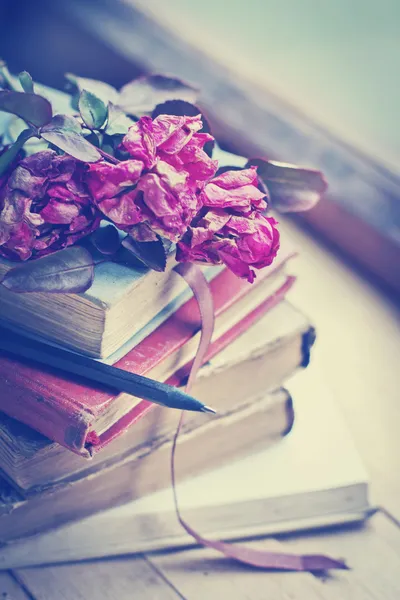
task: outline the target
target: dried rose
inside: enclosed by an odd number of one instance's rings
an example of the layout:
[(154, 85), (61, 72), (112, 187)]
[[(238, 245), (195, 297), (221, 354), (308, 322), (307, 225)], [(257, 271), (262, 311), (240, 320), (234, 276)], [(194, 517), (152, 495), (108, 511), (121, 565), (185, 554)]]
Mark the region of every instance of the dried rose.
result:
[(83, 181), (84, 168), (82, 164), (71, 157), (66, 155), (60, 156), (50, 149), (32, 155), (22, 160), (9, 175), (0, 192), (0, 255), (12, 260), (25, 260), (42, 256), (71, 245), (97, 228), (100, 222), (100, 215), (92, 201)]
[(254, 269), (259, 269), (271, 264), (279, 250), (279, 233), (275, 219), (263, 215), (255, 211), (249, 215), (245, 216), (231, 215), (222, 209), (216, 209), (208, 212), (198, 223), (196, 227), (190, 228), (186, 237), (177, 246), (177, 260), (183, 262), (187, 261), (216, 264), (224, 264), (240, 277), (245, 278), (250, 282), (254, 282), (255, 276)]
[[(154, 232), (174, 242), (179, 240), (184, 234), (200, 208), (200, 198), (185, 171), (178, 171), (172, 165), (160, 160), (151, 172), (141, 177), (136, 189), (136, 204), (140, 208), (143, 219)], [(134, 230), (130, 233), (138, 239)]]
[(217, 161), (212, 161), (203, 149), (205, 143), (213, 139), (211, 135), (198, 133), (202, 126), (201, 116), (187, 116), (161, 115), (153, 120), (149, 117), (143, 117), (129, 129), (127, 135), (123, 138), (122, 145), (132, 158), (115, 165), (101, 162), (88, 165), (87, 183), (93, 197), (102, 213), (120, 228), (128, 232), (139, 241), (156, 239), (155, 233), (175, 242), (181, 238), (201, 206), (200, 192), (204, 186), (204, 182), (215, 174), (218, 165)]
[(193, 179), (202, 180), (211, 178), (215, 173), (218, 167), (218, 163), (210, 158), (203, 149), (205, 143), (215, 140), (210, 134), (198, 133), (202, 126), (201, 115), (192, 116), (159, 115), (153, 120), (149, 117), (142, 117), (136, 124), (131, 127), (122, 142), (122, 146), (134, 159), (142, 161), (145, 169), (151, 169), (159, 159), (169, 163), (178, 170), (186, 170)]
[(265, 195), (257, 187), (257, 174), (255, 168), (237, 171), (228, 171), (214, 178), (206, 184), (201, 194), (202, 211), (199, 218), (194, 220), (187, 233), (179, 243), (177, 249), (177, 260), (217, 264), (224, 263), (237, 275), (251, 282), (255, 279), (254, 269), (258, 269), (271, 264), (279, 248), (279, 234), (276, 221), (263, 215), (261, 211), (266, 209)]

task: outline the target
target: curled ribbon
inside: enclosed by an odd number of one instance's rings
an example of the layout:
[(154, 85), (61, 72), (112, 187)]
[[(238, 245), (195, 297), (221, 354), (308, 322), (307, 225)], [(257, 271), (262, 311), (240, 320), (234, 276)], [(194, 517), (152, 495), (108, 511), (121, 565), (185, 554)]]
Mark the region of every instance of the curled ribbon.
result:
[[(202, 537), (183, 519), (179, 507), (176, 485), (175, 464), (175, 457), (178, 438), (184, 419), (184, 412), (182, 412), (173, 441), (171, 456), (171, 478), (175, 509), (179, 523), (190, 536), (200, 545), (213, 549), (227, 557), (241, 563), (262, 569), (293, 571), (317, 571), (333, 569), (348, 569), (347, 565), (341, 560), (334, 559), (324, 555), (300, 555), (282, 552), (274, 552), (255, 549), (242, 545), (210, 540)], [(202, 323), (201, 336), (198, 349), (192, 365), (185, 390), (189, 393), (198, 372), (203, 363), (212, 338), (214, 327), (214, 313), (213, 298), (208, 283), (199, 267), (190, 263), (180, 263), (174, 270), (183, 277), (191, 289), (198, 304)]]

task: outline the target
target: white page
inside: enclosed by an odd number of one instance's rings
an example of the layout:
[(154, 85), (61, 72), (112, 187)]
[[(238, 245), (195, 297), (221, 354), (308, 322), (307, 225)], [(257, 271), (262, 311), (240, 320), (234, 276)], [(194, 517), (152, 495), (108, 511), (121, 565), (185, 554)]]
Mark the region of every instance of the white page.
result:
[[(273, 447), (210, 472), (185, 481), (178, 485), (179, 502), (182, 510), (206, 506), (234, 504), (261, 498), (270, 498), (347, 486), (368, 481), (368, 475), (338, 408), (324, 385), (319, 383), (310, 366), (307, 371), (297, 374), (287, 386), (293, 396), (295, 404), (295, 424), (289, 435)], [(108, 519), (122, 519), (126, 515), (132, 515), (173, 510), (172, 490), (168, 488), (118, 508), (109, 510), (95, 518)], [(178, 461), (179, 465), (179, 445), (178, 441)]]

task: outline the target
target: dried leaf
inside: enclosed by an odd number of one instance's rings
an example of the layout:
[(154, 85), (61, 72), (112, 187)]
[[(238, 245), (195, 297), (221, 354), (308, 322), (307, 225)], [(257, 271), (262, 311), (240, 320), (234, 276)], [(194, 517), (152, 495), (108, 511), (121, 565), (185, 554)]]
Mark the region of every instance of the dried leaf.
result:
[(102, 254), (111, 256), (115, 254), (118, 250), (121, 245), (121, 241), (119, 233), (117, 229), (112, 225), (110, 224), (103, 227), (99, 227), (91, 236), (90, 239), (95, 248)]
[(57, 293), (81, 293), (89, 289), (92, 284), (94, 276), (94, 263), (91, 255), (84, 247), (74, 246), (36, 260), (27, 262), (8, 271), (1, 282), (4, 287), (13, 292), (28, 293), (36, 292)]
[(160, 237), (158, 241), (146, 242), (138, 242), (129, 235), (122, 240), (122, 246), (131, 253), (145, 265), (153, 270), (161, 272), (166, 270), (166, 251), (161, 239)]
[(52, 115), (52, 108), (50, 102), (43, 97), (33, 93), (29, 93), (10, 91), (0, 91), (0, 111), (10, 113), (19, 116), (27, 122), (35, 126), (40, 127), (50, 122)]
[(155, 106), (168, 100), (184, 100), (190, 102), (195, 102), (199, 93), (195, 88), (179, 79), (156, 74), (137, 78), (121, 88), (119, 99), (116, 103), (126, 112), (130, 114), (137, 115), (145, 113), (151, 113)]
[(32, 78), (30, 74), (26, 71), (22, 71), (19, 75), (19, 80), (24, 91), (24, 92), (29, 93), (34, 93), (34, 87)]
[(99, 129), (104, 123), (107, 117), (107, 108), (103, 101), (94, 94), (86, 90), (82, 90), (79, 100), (79, 109), (82, 119), (89, 129)]
[(41, 137), (47, 141), (75, 158), (84, 162), (95, 162), (100, 160), (101, 156), (97, 149), (85, 139), (81, 133), (81, 128), (78, 122), (74, 117), (63, 115), (56, 115), (49, 124), (41, 129)]
[(311, 209), (319, 200), (321, 196), (327, 189), (327, 183), (321, 172), (316, 170), (301, 168), (294, 165), (259, 159), (250, 159), (246, 166), (257, 166), (257, 172), (260, 179), (267, 187), (273, 208), (283, 213), (290, 212), (299, 212)]

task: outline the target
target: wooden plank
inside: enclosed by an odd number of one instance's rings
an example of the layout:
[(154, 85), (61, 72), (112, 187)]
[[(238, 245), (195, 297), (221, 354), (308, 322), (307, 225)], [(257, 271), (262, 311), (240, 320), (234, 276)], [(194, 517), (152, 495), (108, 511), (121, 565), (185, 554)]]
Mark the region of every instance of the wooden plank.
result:
[(23, 590), (22, 588), (17, 582), (10, 574), (4, 572), (0, 574), (0, 600), (34, 600), (32, 595), (30, 598)]
[[(19, 570), (15, 572), (16, 577), (30, 592), (36, 600), (131, 600), (135, 598), (142, 600), (177, 600), (181, 597), (157, 572), (147, 561), (139, 557), (135, 559), (124, 559), (112, 561), (97, 562), (32, 569)], [(17, 596), (14, 600), (21, 600)]]
[(147, 556), (148, 560), (189, 600), (202, 600), (206, 598), (229, 598), (233, 600), (264, 600), (268, 598), (299, 600), (339, 600), (397, 600), (400, 596), (400, 530), (381, 513), (372, 518), (369, 524), (361, 528), (355, 527), (329, 532), (323, 532), (318, 535), (288, 536), (282, 541), (267, 540), (253, 543), (253, 547), (260, 547), (298, 552), (325, 552), (335, 556), (344, 556), (352, 570), (332, 572), (325, 578), (306, 573), (267, 573), (254, 569), (242, 567), (219, 556), (212, 551), (204, 550), (187, 551), (176, 554)]
[[(180, 592), (188, 600), (220, 599), (239, 600), (265, 600), (270, 598), (275, 600), (324, 600), (325, 597), (321, 591), (321, 584), (312, 575), (305, 573), (269, 573), (259, 570), (245, 567), (229, 561), (210, 550), (201, 549), (183, 552), (177, 554), (148, 556), (148, 560), (157, 567), (160, 571)], [(255, 547), (266, 547), (276, 550), (279, 545), (272, 541), (251, 544)]]
[(329, 589), (332, 594), (326, 597), (344, 600), (397, 600), (400, 596), (400, 529), (382, 513), (377, 513), (366, 526), (358, 529), (350, 528), (343, 531), (321, 532), (316, 535), (304, 537), (287, 537), (283, 543), (288, 550), (296, 552), (301, 551), (312, 553), (318, 551), (345, 557), (351, 570), (347, 571), (336, 572), (323, 583)]

